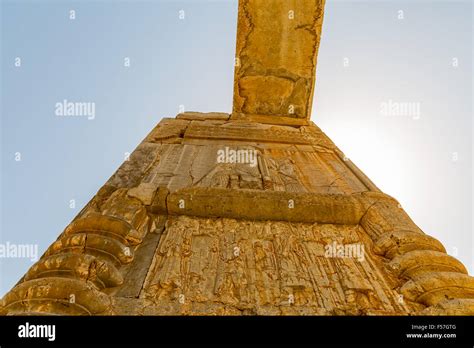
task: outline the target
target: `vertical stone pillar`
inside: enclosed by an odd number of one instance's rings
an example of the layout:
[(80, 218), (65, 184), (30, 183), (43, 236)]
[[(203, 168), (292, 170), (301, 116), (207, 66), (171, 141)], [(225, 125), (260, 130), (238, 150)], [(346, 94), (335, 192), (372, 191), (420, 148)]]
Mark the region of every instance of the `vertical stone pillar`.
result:
[(325, 0), (239, 0), (239, 7), (234, 91), (233, 118), (242, 118), (264, 123), (296, 125), (306, 125), (310, 117), (314, 90), (317, 55), (320, 40)]

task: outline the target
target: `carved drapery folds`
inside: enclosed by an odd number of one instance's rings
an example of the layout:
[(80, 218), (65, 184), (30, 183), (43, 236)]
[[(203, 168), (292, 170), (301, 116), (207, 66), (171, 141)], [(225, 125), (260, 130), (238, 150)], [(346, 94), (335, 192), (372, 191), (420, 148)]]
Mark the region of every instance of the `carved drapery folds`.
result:
[[(121, 271), (122, 266), (133, 262), (135, 247), (142, 243), (142, 239), (148, 230), (148, 217), (145, 208), (139, 204), (131, 205), (123, 204), (118, 208), (113, 194), (101, 207), (111, 215), (104, 215), (87, 209), (67, 227), (58, 239), (47, 250), (41, 258), (25, 275), (18, 285), (3, 298), (4, 310), (11, 315), (33, 314), (78, 315), (101, 315), (110, 314), (112, 310), (112, 300), (106, 290), (110, 288), (116, 288), (124, 283), (124, 277)], [(122, 218), (116, 217), (121, 214)]]
[(428, 307), (418, 312), (419, 314), (470, 315), (474, 314), (473, 307), (471, 303), (474, 298), (474, 278), (467, 275), (467, 271), (463, 264), (453, 257), (447, 254), (442, 244), (434, 238), (423, 233), (399, 206), (389, 202), (380, 202), (370, 207), (361, 221), (361, 225), (374, 241), (374, 251), (390, 260), (388, 267), (400, 280), (399, 291), (405, 300), (418, 303)]

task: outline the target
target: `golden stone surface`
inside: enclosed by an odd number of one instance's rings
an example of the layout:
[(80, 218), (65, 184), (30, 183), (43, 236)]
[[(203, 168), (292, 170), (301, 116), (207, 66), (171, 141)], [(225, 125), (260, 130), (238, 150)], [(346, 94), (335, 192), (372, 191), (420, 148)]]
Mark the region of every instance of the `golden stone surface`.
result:
[[(440, 242), (422, 232), (406, 214), (395, 199), (384, 194), (353, 164), (317, 126), (308, 121), (314, 81), (315, 57), (319, 40), (323, 1), (248, 0), (240, 2), (237, 51), (242, 63), (237, 69), (234, 114), (185, 112), (174, 119), (164, 118), (151, 132), (20, 281), (2, 300), (1, 314), (120, 315), (468, 315), (474, 314), (474, 280), (459, 261), (448, 255)], [(295, 12), (294, 25), (280, 18), (292, 8)], [(295, 103), (297, 112), (289, 117), (284, 111), (289, 103)]]
[(235, 75), (234, 84), (234, 102), (232, 118), (245, 118), (259, 122), (301, 125), (306, 124), (310, 117), (314, 88), (317, 54), (319, 46), (323, 16), (324, 0), (240, 0), (239, 5)]

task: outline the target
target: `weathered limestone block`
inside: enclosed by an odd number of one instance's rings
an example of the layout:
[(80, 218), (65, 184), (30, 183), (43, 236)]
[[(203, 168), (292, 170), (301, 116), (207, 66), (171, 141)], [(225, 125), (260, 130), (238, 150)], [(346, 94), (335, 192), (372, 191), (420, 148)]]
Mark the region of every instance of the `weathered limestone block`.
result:
[(160, 154), (162, 150), (161, 145), (145, 141), (138, 146), (128, 159), (126, 159), (122, 165), (112, 176), (107, 182), (105, 186), (109, 186), (107, 197), (117, 188), (127, 187), (128, 188), (133, 187), (138, 185), (143, 177), (153, 165), (160, 160)]
[(92, 255), (69, 253), (63, 253), (61, 254), (56, 254), (43, 258), (34, 265), (27, 273), (24, 278), (25, 281), (46, 277), (57, 276), (66, 276), (92, 282), (100, 289), (117, 286), (123, 284), (123, 278), (115, 266), (109, 262), (104, 260), (100, 260)]
[(75, 234), (85, 232), (106, 236), (117, 240), (126, 245), (130, 244), (135, 245), (140, 242), (135, 237), (137, 233), (132, 225), (123, 219), (116, 217), (98, 214), (92, 214), (83, 218), (73, 221), (65, 230), (63, 235), (68, 236)]
[(262, 143), (296, 144), (325, 146), (329, 149), (333, 149), (334, 145), (326, 139), (324, 134), (315, 127), (302, 127), (298, 128), (286, 126), (276, 125), (257, 124), (246, 121), (233, 121), (220, 124), (216, 123), (193, 121), (187, 128), (184, 134), (184, 141), (193, 139), (212, 140), (224, 140), (239, 141), (247, 143), (257, 142)]
[[(113, 227), (108, 228), (108, 231), (122, 235), (130, 245), (138, 245), (144, 237), (148, 230), (149, 224), (149, 220), (146, 208), (140, 200), (129, 195), (130, 190), (124, 189), (119, 189), (113, 193), (102, 207), (102, 212), (108, 219), (115, 220), (117, 225), (115, 231)], [(102, 228), (102, 231), (107, 231), (107, 228)]]
[[(446, 254), (444, 246), (436, 239), (423, 233), (400, 207), (393, 202), (387, 201), (379, 201), (370, 207), (360, 222), (365, 231), (374, 242), (373, 249), (375, 253), (391, 260), (389, 271), (399, 278), (399, 288), (402, 295), (408, 300), (427, 306), (433, 306), (445, 299), (474, 298), (474, 278), (468, 276), (465, 266), (454, 258)], [(454, 306), (450, 304), (449, 311), (454, 312)], [(440, 313), (441, 309), (437, 307), (433, 312)], [(459, 307), (456, 311), (463, 312)], [(422, 311), (419, 313), (431, 313)]]
[(191, 121), (184, 119), (178, 119), (164, 118), (150, 133), (145, 139), (144, 142), (148, 143), (161, 144), (167, 143), (172, 144), (180, 143), (186, 130)]
[(209, 112), (211, 113), (189, 112), (184, 112), (186, 113), (177, 114), (176, 119), (192, 121), (204, 121), (208, 120), (213, 121), (226, 121), (230, 118), (230, 114), (225, 113)]
[(428, 307), (417, 314), (423, 315), (462, 316), (474, 316), (474, 299), (452, 299), (450, 300), (444, 300), (438, 303), (434, 306)]
[(113, 192), (107, 200), (100, 205), (105, 215), (92, 210), (84, 212), (67, 227), (55, 243), (53, 243), (40, 260), (30, 269), (22, 280), (4, 299), (4, 307), (8, 314), (37, 313), (86, 315), (111, 314), (113, 305), (108, 296), (100, 291), (109, 291), (125, 283), (121, 270), (122, 266), (133, 261), (135, 247), (141, 244), (149, 229), (149, 219), (145, 206), (137, 199), (128, 197), (126, 187)]
[(401, 314), (409, 312), (409, 308), (399, 302), (397, 293), (392, 290), (393, 284), (380, 278), (378, 261), (368, 248), (364, 260), (326, 257), (325, 246), (334, 241), (341, 243), (361, 243), (357, 225), (327, 225), (270, 221), (253, 221), (229, 219), (206, 219), (180, 216), (170, 217), (156, 252), (140, 298), (152, 301), (155, 307), (149, 307), (149, 313), (159, 314), (210, 315), (254, 314), (263, 315), (306, 315), (361, 314), (384, 312)]
[[(203, 121), (192, 121), (185, 131), (183, 144), (162, 144), (159, 153), (160, 161), (142, 173), (141, 183), (127, 184), (129, 196), (137, 198), (145, 205), (149, 205), (154, 190), (164, 186), (173, 191), (194, 185), (249, 189), (259, 189), (283, 191), (329, 193), (350, 193), (367, 191), (368, 187), (348, 168), (336, 152), (336, 148), (316, 126), (312, 126), (298, 128), (281, 126), (261, 125), (243, 122), (229, 122), (225, 124)], [(253, 153), (258, 163), (250, 166), (246, 163), (217, 163), (218, 152), (229, 148), (239, 152), (245, 151)], [(93, 212), (103, 211), (104, 204), (111, 197), (119, 194), (117, 188), (112, 189), (109, 182), (93, 200), (94, 206)], [(300, 148), (284, 145), (297, 142), (307, 147)], [(226, 183), (221, 183), (223, 175), (227, 176)], [(166, 124), (171, 124), (171, 120), (166, 120)], [(249, 145), (249, 140), (255, 144)], [(234, 177), (238, 182), (234, 184)], [(120, 167), (119, 172), (124, 170)]]
[(152, 217), (153, 221), (149, 232), (141, 244), (137, 248), (134, 253), (133, 262), (122, 267), (121, 270), (125, 280), (122, 286), (114, 290), (114, 295), (118, 297), (129, 297), (137, 299), (142, 291), (145, 278), (148, 273), (164, 228), (166, 220), (166, 216), (161, 215)]
[(382, 193), (336, 146), (315, 124), (309, 121), (314, 85), (317, 52), (320, 39), (324, 0), (240, 0), (233, 108), (233, 114), (185, 112), (173, 119), (165, 118), (151, 132), (13, 289), (5, 296), (0, 305), (0, 315), (378, 315), (444, 314), (462, 315), (474, 313), (474, 280), (459, 261), (448, 255), (442, 244), (419, 229), (394, 199)]
[(90, 283), (81, 280), (55, 277), (44, 278), (31, 280), (21, 283), (7, 293), (3, 299), (3, 303), (9, 314), (21, 315), (25, 313), (34, 314), (44, 314), (53, 313), (63, 315), (95, 315), (106, 314), (110, 308), (111, 302), (110, 298), (105, 294), (99, 291)]
[(425, 273), (404, 284), (401, 289), (401, 293), (409, 300), (415, 301), (429, 306), (433, 306), (446, 299), (462, 299), (466, 298), (470, 299), (474, 299), (474, 278), (465, 274), (450, 272), (434, 272), (432, 273)]
[(316, 67), (316, 58), (320, 40), (323, 15), (324, 0), (240, 0), (239, 9), (234, 87), (234, 104), (232, 118), (246, 117), (258, 122), (281, 124), (307, 124), (311, 110)]
[(358, 224), (369, 206), (378, 200), (391, 200), (391, 198), (382, 194), (376, 194), (330, 195), (269, 191), (247, 190), (239, 191), (216, 188), (203, 188), (196, 187), (177, 191), (168, 195), (166, 204), (168, 215), (186, 215), (202, 217), (224, 217), (254, 220), (281, 220), (284, 215), (284, 221), (354, 224)]
[(383, 235), (378, 239), (376, 240), (374, 249), (377, 254), (382, 255), (390, 259), (394, 258), (396, 256), (415, 250), (431, 250), (445, 253), (446, 251), (443, 245), (439, 241), (432, 237), (419, 232), (405, 231), (401, 231), (389, 232)]
[(156, 184), (150, 183), (142, 183), (138, 185), (138, 186), (128, 190), (128, 196), (139, 199), (144, 205), (151, 205), (152, 202), (156, 192), (158, 188)]
[(369, 209), (361, 222), (361, 224), (373, 240), (376, 240), (389, 232), (403, 231), (419, 233), (424, 233), (416, 225), (401, 207), (398, 203), (390, 202), (378, 202)]
[(112, 263), (118, 266), (129, 263), (133, 260), (133, 250), (116, 239), (96, 234), (80, 233), (69, 236), (64, 236), (60, 238), (49, 247), (44, 256), (46, 256), (64, 252), (81, 254), (86, 253)]
[(398, 256), (393, 259), (390, 263), (391, 268), (396, 272), (399, 277), (415, 278), (423, 273), (438, 272), (455, 272), (467, 274), (467, 271), (464, 265), (459, 261), (453, 257), (442, 252), (429, 250), (414, 250)]

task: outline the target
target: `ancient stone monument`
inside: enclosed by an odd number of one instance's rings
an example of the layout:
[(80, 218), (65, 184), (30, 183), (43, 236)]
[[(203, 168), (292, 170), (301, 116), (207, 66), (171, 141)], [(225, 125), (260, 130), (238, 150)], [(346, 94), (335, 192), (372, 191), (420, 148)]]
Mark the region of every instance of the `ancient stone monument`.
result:
[(187, 112), (160, 122), (35, 264), (2, 300), (2, 314), (119, 315), (354, 315), (474, 314), (474, 278), (468, 276), (463, 264), (447, 254), (440, 242), (421, 231), (406, 214), (395, 199), (381, 192), (334, 144), (310, 119), (315, 79), (316, 60), (323, 16), (324, 0), (240, 0), (239, 9), (233, 114)]

